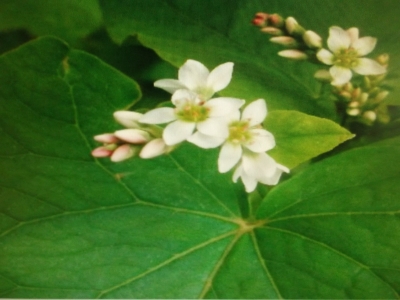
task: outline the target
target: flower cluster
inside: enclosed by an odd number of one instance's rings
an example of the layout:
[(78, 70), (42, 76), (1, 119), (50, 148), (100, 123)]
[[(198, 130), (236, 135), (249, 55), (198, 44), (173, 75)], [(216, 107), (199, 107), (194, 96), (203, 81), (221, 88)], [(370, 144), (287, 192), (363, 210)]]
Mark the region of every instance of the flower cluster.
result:
[(120, 161), (133, 156), (138, 153), (140, 158), (151, 158), (171, 151), (181, 143), (186, 141), (205, 149), (221, 147), (218, 159), (218, 171), (224, 173), (234, 169), (233, 176), (234, 183), (241, 178), (247, 192), (252, 192), (256, 187), (258, 182), (269, 185), (277, 184), (283, 172), (289, 173), (289, 169), (278, 163), (265, 152), (275, 147), (275, 140), (273, 135), (263, 128), (262, 124), (267, 115), (267, 107), (264, 99), (259, 99), (249, 104), (241, 111), (246, 100), (229, 97), (212, 97), (215, 93), (225, 88), (231, 81), (233, 69), (233, 63), (229, 62), (218, 66), (210, 72), (203, 64), (194, 60), (188, 60), (179, 70), (177, 79), (165, 79), (156, 81), (154, 85), (172, 94), (171, 101), (171, 107), (159, 107), (142, 114), (136, 112), (120, 111), (114, 114), (115, 119), (127, 128), (114, 133), (95, 136), (95, 140), (105, 144), (92, 152), (93, 156), (100, 157), (110, 156), (112, 161)]
[[(385, 77), (388, 59), (388, 55), (380, 55), (376, 60), (363, 57), (372, 52), (376, 45), (378, 39), (371, 37), (359, 37), (359, 29), (354, 27), (345, 30), (337, 26), (330, 27), (327, 42), (328, 49), (323, 48), (322, 39), (317, 33), (305, 29), (292, 17), (284, 18), (277, 14), (256, 13), (252, 23), (261, 28), (262, 32), (272, 35), (270, 41), (284, 46), (289, 49), (278, 52), (280, 56), (296, 60), (307, 60), (330, 66), (329, 70), (323, 69), (316, 72), (314, 76), (318, 80), (330, 82), (333, 87), (333, 92), (337, 97), (338, 110), (343, 112), (351, 120), (371, 125), (376, 121), (387, 123), (389, 118), (386, 106), (382, 101), (389, 93), (378, 86)], [(364, 76), (361, 82), (352, 82), (354, 73)]]

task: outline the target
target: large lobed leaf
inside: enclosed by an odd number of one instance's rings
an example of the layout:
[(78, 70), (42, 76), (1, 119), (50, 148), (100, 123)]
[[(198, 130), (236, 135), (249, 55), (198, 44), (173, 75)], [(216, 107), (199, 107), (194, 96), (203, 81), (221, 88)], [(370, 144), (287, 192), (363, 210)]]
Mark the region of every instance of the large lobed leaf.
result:
[[(0, 147), (0, 213), (0, 297), (55, 298), (86, 298), (90, 297), (137, 298), (396, 298), (400, 292), (399, 220), (399, 204), (395, 198), (399, 192), (398, 139), (353, 150), (316, 164), (271, 191), (260, 207), (257, 220), (244, 220), (241, 216), (241, 208), (246, 197), (242, 187), (231, 182), (230, 176), (216, 173), (217, 150), (205, 151), (192, 146), (183, 146), (169, 155), (150, 160), (135, 159), (119, 164), (91, 158), (90, 151), (95, 145), (91, 138), (95, 134), (113, 130), (111, 111), (128, 107), (141, 95), (135, 82), (86, 53), (70, 49), (60, 40), (45, 37), (0, 57), (0, 135), (3, 142)], [(311, 120), (326, 127), (330, 121), (294, 114), (305, 121)], [(334, 128), (335, 134), (346, 136), (346, 132)]]

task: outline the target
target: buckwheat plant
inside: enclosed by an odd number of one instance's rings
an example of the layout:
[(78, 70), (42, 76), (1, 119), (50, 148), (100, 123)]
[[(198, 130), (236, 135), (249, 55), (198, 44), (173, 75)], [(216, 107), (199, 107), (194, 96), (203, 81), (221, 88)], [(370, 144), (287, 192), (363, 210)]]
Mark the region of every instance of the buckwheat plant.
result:
[(327, 40), (327, 49), (323, 48), (323, 41), (320, 35), (311, 30), (307, 30), (299, 24), (295, 18), (291, 17), (284, 18), (278, 14), (269, 14), (260, 12), (256, 14), (252, 21), (254, 25), (260, 27), (261, 32), (271, 35), (270, 41), (287, 48), (277, 53), (282, 57), (294, 60), (305, 60), (322, 65), (329, 66), (329, 70), (322, 68), (314, 74), (315, 79), (332, 84), (332, 92), (335, 97), (337, 109), (342, 119), (342, 125), (349, 127), (351, 123), (356, 122), (371, 125), (375, 123), (388, 123), (390, 119), (384, 99), (388, 95), (388, 91), (381, 88), (382, 82), (386, 76), (389, 59), (389, 54), (382, 54), (374, 59), (364, 57), (373, 51), (378, 40), (373, 37), (359, 37), (359, 28), (353, 27), (348, 29), (344, 29), (338, 26), (330, 26), (329, 31), (329, 36)]

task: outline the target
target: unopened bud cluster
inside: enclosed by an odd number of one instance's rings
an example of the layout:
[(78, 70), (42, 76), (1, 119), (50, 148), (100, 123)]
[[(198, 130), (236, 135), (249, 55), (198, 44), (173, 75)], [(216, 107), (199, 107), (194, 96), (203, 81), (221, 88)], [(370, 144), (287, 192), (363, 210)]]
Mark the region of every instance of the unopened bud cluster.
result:
[(161, 137), (162, 129), (155, 126), (150, 126), (137, 122), (142, 116), (142, 114), (131, 111), (116, 111), (113, 116), (117, 122), (126, 127), (125, 129), (118, 130), (112, 133), (107, 133), (94, 136), (94, 139), (98, 142), (103, 143), (103, 145), (93, 150), (91, 154), (95, 157), (110, 157), (111, 161), (118, 162), (125, 160), (137, 155), (143, 159), (152, 158), (168, 152), (173, 148), (166, 145)]
[(307, 59), (311, 56), (315, 55), (315, 50), (322, 47), (322, 39), (318, 34), (313, 31), (304, 29), (297, 21), (296, 19), (292, 17), (284, 18), (277, 14), (270, 14), (259, 12), (254, 16), (252, 23), (260, 28), (261, 31), (274, 37), (269, 38), (271, 42), (284, 46), (289, 49), (278, 52), (278, 55), (291, 59), (298, 60), (303, 60)]
[[(390, 120), (385, 99), (389, 93), (388, 91), (381, 88), (380, 86), (385, 77), (386, 73), (381, 75), (376, 75), (364, 76), (362, 82), (356, 83), (349, 82), (343, 85), (335, 87), (334, 92), (338, 96), (339, 106), (343, 107), (350, 120), (370, 125), (374, 124), (375, 122), (382, 123), (388, 123)], [(375, 59), (377, 62), (386, 67), (387, 67), (389, 58), (388, 54), (384, 54)]]

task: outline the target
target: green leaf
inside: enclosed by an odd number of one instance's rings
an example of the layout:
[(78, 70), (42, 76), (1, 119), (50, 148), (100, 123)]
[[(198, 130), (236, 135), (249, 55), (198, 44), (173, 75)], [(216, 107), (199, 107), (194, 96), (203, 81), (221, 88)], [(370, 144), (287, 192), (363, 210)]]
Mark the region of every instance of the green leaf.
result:
[(349, 298), (395, 298), (400, 291), (398, 246), (399, 238), (398, 204), (395, 200), (399, 192), (398, 140), (353, 150), (316, 164), (272, 190), (260, 207), (258, 220), (246, 220), (241, 217), (240, 204), (248, 198), (241, 185), (232, 183), (230, 175), (216, 173), (217, 150), (205, 150), (186, 144), (168, 155), (149, 160), (134, 159), (118, 164), (92, 158), (90, 152), (97, 144), (91, 139), (94, 134), (115, 130), (111, 112), (130, 106), (141, 95), (136, 83), (91, 55), (71, 49), (57, 38), (39, 39), (0, 57), (0, 136), (3, 142), (0, 147), (0, 169), (5, 171), (0, 178), (0, 296), (22, 298)]
[(274, 111), (269, 113), (265, 122), (266, 128), (274, 134), (276, 141), (276, 147), (267, 153), (272, 156), (280, 163), (290, 168), (293, 168), (301, 163), (319, 155), (332, 149), (341, 143), (355, 136), (334, 122), (329, 120), (311, 116), (306, 114), (294, 111)]
[(23, 28), (28, 30), (35, 35), (55, 35), (71, 43), (76, 43), (78, 39), (82, 38), (98, 28), (102, 22), (101, 12), (97, 0), (87, 0), (83, 1), (77, 0), (59, 0), (55, 1), (49, 0), (2, 0), (0, 3), (0, 30), (7, 30), (17, 28)]
[(400, 290), (400, 254), (398, 245), (400, 241), (400, 204), (396, 197), (400, 191), (398, 183), (400, 176), (400, 167), (398, 162), (400, 139), (396, 138), (349, 151), (316, 164), (271, 191), (259, 208), (258, 217), (267, 220), (265, 226), (256, 230), (260, 245), (274, 245), (270, 246), (260, 246), (263, 257), (276, 277), (276, 284), (284, 291), (287, 298), (310, 298), (309, 290), (316, 290), (319, 298), (398, 298)]
[(400, 63), (400, 53), (398, 46), (399, 32), (395, 26), (400, 10), (397, 0), (387, 0), (383, 2), (378, 0), (367, 0), (362, 3), (363, 14), (360, 14), (360, 0), (351, 0), (344, 3), (340, 0), (325, 1), (305, 0), (299, 4), (297, 0), (273, 0), (266, 2), (256, 0), (242, 1), (238, 0), (198, 1), (194, 3), (183, 0), (170, 0), (161, 2), (156, 0), (143, 1), (131, 0), (100, 0), (105, 22), (110, 34), (117, 42), (121, 42), (129, 35), (135, 35), (144, 45), (153, 49), (164, 59), (177, 67), (181, 66), (187, 58), (199, 60), (211, 68), (228, 60), (235, 63), (234, 76), (231, 84), (222, 94), (253, 100), (265, 97), (271, 109), (292, 109), (332, 119), (335, 113), (333, 103), (321, 94), (321, 86), (312, 76), (318, 68), (328, 68), (323, 65), (315, 65), (305, 62), (295, 62), (279, 57), (276, 53), (284, 48), (269, 42), (269, 37), (250, 24), (255, 12), (278, 13), (285, 17), (293, 15), (305, 28), (318, 32), (326, 40), (329, 26), (336, 25), (346, 28), (359, 26), (361, 36), (371, 35), (378, 38), (377, 49), (372, 53), (372, 57), (384, 52), (389, 53), (391, 58), (388, 81), (391, 92), (387, 100), (392, 103), (400, 101), (399, 89), (400, 75), (397, 67)]

